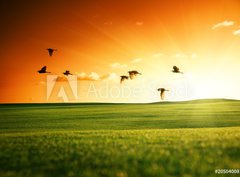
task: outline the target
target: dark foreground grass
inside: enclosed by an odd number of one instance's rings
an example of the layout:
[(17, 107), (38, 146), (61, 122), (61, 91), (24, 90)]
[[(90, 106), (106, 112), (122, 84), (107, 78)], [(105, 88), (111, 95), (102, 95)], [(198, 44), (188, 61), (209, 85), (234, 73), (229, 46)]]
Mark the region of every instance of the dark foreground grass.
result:
[[(0, 106), (1, 113), (0, 120), (0, 176), (8, 177), (24, 177), (81, 176), (85, 177), (110, 176), (122, 177), (155, 176), (216, 176), (215, 169), (240, 169), (240, 102), (228, 100), (203, 100), (194, 102), (159, 104), (137, 104), (131, 105), (119, 104), (115, 105), (109, 104), (82, 104), (24, 105), (4, 105)], [(217, 176), (240, 176), (235, 174)]]
[(28, 133), (14, 133), (6, 134), (1, 136), (0, 156), (1, 176), (20, 176), (24, 177), (29, 176), (44, 176), (48, 177), (57, 176), (61, 177), (72, 176), (84, 176), (88, 177), (107, 176), (115, 176), (120, 177), (133, 176), (144, 176), (148, 177), (155, 176), (215, 176), (215, 169), (234, 169), (239, 168), (240, 152), (240, 128), (196, 128), (194, 129), (148, 130), (126, 130), (80, 131)]

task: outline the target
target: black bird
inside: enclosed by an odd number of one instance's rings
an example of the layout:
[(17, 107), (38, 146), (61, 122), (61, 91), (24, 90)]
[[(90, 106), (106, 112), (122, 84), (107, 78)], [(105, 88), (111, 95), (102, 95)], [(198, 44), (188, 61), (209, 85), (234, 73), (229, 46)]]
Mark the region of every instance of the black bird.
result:
[(66, 70), (63, 74), (67, 76), (70, 75), (72, 75), (69, 70)]
[(47, 48), (49, 55), (50, 56), (52, 56), (55, 51), (57, 51), (57, 49), (49, 48)]
[(45, 66), (43, 67), (39, 70), (38, 69), (38, 73), (42, 74), (43, 73), (52, 73), (47, 71), (47, 67)]
[(176, 73), (180, 73), (182, 74), (184, 73), (179, 71), (181, 70), (176, 66), (173, 66), (173, 68), (172, 72)]
[(164, 98), (164, 95), (165, 91), (170, 91), (164, 88), (159, 88), (158, 91), (160, 91), (161, 100), (165, 99)]
[(130, 79), (132, 80), (134, 77), (135, 76), (139, 75), (137, 74), (141, 75), (142, 74), (135, 70), (132, 71), (128, 71)]
[(121, 77), (120, 84), (121, 82), (121, 85), (124, 80), (128, 80), (129, 77), (124, 75), (120, 76)]

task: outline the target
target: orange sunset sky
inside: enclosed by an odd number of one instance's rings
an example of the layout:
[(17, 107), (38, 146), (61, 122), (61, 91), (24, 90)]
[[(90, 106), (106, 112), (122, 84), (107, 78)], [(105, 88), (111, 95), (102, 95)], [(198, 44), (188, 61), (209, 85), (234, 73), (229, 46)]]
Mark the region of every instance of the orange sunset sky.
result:
[[(0, 55), (1, 64), (0, 77), (0, 102), (60, 102), (64, 101), (77, 102), (150, 102), (159, 101), (159, 93), (156, 88), (164, 87), (170, 90), (165, 97), (167, 101), (175, 101), (208, 98), (221, 98), (240, 99), (240, 0), (146, 0), (55, 0), (8, 0), (0, 2), (1, 23), (0, 34), (1, 38)], [(129, 70), (137, 70), (143, 74), (120, 85), (119, 75), (126, 75)], [(46, 65), (51, 74), (38, 74), (37, 70)], [(178, 66), (185, 74), (171, 73), (173, 65)], [(51, 58), (47, 52), (48, 47), (59, 49)], [(66, 70), (70, 70), (73, 75), (67, 78), (61, 74)], [(68, 83), (72, 80), (72, 85)]]

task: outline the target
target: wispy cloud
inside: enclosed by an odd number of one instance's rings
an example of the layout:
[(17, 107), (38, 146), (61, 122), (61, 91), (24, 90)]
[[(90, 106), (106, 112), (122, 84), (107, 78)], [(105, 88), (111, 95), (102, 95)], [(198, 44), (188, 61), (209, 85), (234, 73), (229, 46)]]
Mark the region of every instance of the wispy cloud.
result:
[(104, 21), (104, 25), (112, 25), (114, 23), (110, 21), (106, 21), (105, 23)]
[(46, 82), (45, 81), (41, 81), (40, 80), (39, 85), (46, 85)]
[(70, 75), (68, 78), (65, 76), (58, 76), (56, 79), (57, 82), (64, 82), (68, 81), (71, 77)]
[(194, 59), (197, 58), (197, 54), (193, 53), (188, 55), (183, 53), (178, 53), (173, 56), (176, 58), (190, 58)]
[(144, 59), (140, 58), (136, 58), (132, 60), (131, 63), (138, 63), (142, 61)]
[(193, 59), (197, 58), (197, 54), (193, 53), (191, 56), (192, 60)]
[(128, 65), (117, 63), (119, 62), (114, 62), (116, 63), (113, 63), (110, 65), (111, 67), (116, 69), (117, 68), (126, 68), (127, 66)]
[(36, 82), (34, 85), (38, 86), (42, 85), (46, 85), (46, 82), (44, 81), (38, 81), (40, 82)]
[(164, 55), (163, 53), (156, 53), (152, 55), (152, 58), (158, 58)]
[(180, 53), (177, 53), (177, 55), (176, 53), (174, 57), (177, 58), (188, 58), (188, 56), (184, 54)]
[(240, 36), (240, 28), (239, 30), (235, 30), (233, 33), (233, 35)]
[(115, 80), (113, 79), (117, 78), (117, 74), (115, 73), (110, 73), (105, 75), (104, 75), (99, 78), (102, 80)]
[(227, 27), (232, 26), (234, 25), (234, 21), (225, 21), (221, 22), (217, 24), (216, 24), (212, 27), (212, 31), (213, 30), (223, 27)]
[(108, 80), (112, 80), (116, 78), (117, 76), (117, 74), (113, 73), (111, 73), (100, 76), (98, 73), (92, 72), (89, 74), (82, 72), (80, 73), (76, 73), (75, 75), (71, 75), (66, 77), (67, 76), (58, 76), (56, 80), (58, 82), (65, 82), (70, 80), (73, 79), (73, 80), (76, 79), (79, 81), (95, 81)]
[(116, 78), (117, 76), (117, 74), (113, 73), (109, 73), (104, 75), (100, 75), (97, 73), (93, 72), (89, 73), (91, 74), (81, 73), (77, 75), (78, 80), (83, 80), (92, 81), (107, 80), (112, 80)]
[(82, 73), (78, 73), (77, 75), (77, 79), (79, 80), (83, 80), (94, 81), (100, 80), (100, 78), (99, 74), (98, 74), (94, 72), (89, 73), (91, 74), (87, 74), (83, 72)]
[(135, 24), (138, 26), (142, 26), (144, 24), (143, 21), (137, 21)]

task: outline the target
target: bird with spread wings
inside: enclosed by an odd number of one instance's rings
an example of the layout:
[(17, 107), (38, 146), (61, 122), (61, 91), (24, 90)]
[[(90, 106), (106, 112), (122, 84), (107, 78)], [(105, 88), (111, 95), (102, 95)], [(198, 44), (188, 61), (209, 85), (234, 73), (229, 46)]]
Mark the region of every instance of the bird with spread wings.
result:
[(52, 73), (47, 71), (47, 66), (43, 66), (39, 71), (38, 69), (38, 73), (42, 74), (45, 73)]
[(142, 74), (135, 70), (132, 71), (128, 71), (130, 79), (132, 80), (135, 76), (140, 75)]
[(63, 74), (67, 76), (70, 75), (72, 75), (69, 70), (66, 70)]
[(164, 88), (160, 88), (157, 90), (161, 92), (160, 93), (161, 100), (164, 100), (165, 95), (165, 91), (170, 91)]
[(173, 66), (173, 68), (172, 72), (175, 73), (179, 73), (183, 74), (183, 72), (181, 72), (179, 68), (177, 66)]
[(52, 56), (55, 51), (56, 53), (57, 49), (49, 48), (47, 48), (49, 56)]
[(127, 81), (129, 77), (124, 75), (120, 76), (121, 80), (120, 78), (120, 84), (122, 84), (126, 79)]

